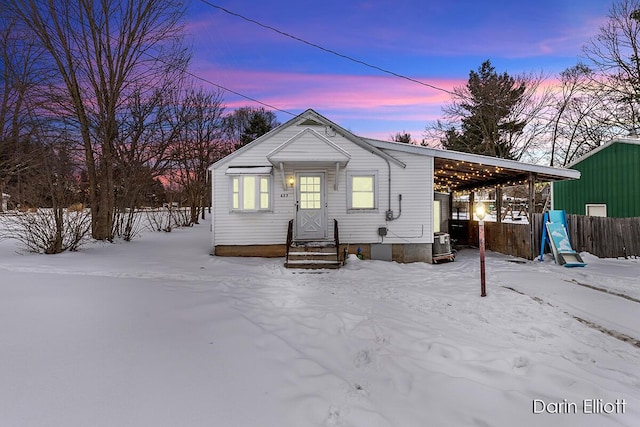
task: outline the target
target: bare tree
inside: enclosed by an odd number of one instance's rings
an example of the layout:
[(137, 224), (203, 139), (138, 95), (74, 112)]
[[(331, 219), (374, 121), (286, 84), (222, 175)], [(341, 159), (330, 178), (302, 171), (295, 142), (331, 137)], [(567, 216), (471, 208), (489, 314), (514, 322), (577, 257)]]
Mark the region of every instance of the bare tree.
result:
[(6, 237), (16, 239), (31, 251), (49, 254), (56, 254), (68, 250), (76, 250), (87, 237), (90, 226), (90, 214), (79, 205), (73, 206), (73, 201), (77, 200), (79, 191), (76, 159), (68, 140), (70, 134), (53, 120), (40, 120), (29, 135), (33, 148), (31, 155), (37, 167), (31, 168), (27, 176), (29, 180), (24, 184), (30, 199), (36, 207), (25, 210), (18, 214), (0, 216), (2, 234)]
[(83, 149), (85, 166), (89, 187), (89, 201), (92, 211), (92, 236), (97, 239), (111, 239), (115, 200), (114, 171), (115, 146), (119, 137), (118, 118), (119, 110), (128, 103), (130, 96), (143, 88), (153, 88), (163, 74), (182, 69), (188, 60), (180, 45), (181, 27), (179, 23), (183, 13), (183, 3), (177, 0), (77, 0), (53, 0), (46, 2), (35, 0), (7, 0), (6, 9), (35, 35), (48, 55), (59, 79), (51, 82), (48, 88), (57, 114), (66, 113), (76, 124)]
[(173, 142), (172, 175), (173, 180), (178, 183), (184, 192), (191, 212), (190, 219), (191, 224), (198, 223), (199, 214), (203, 211), (209, 192), (208, 167), (213, 163), (233, 150), (234, 145), (223, 138), (223, 117), (224, 107), (222, 101), (222, 93), (218, 91), (210, 92), (190, 86), (185, 90), (175, 104), (175, 120), (174, 127), (179, 133), (179, 137)]
[[(43, 249), (46, 254), (56, 254), (68, 250), (75, 250), (80, 241), (84, 238), (88, 227), (84, 228), (86, 221), (80, 221), (81, 226), (79, 230), (74, 228), (65, 218), (66, 208), (72, 204), (76, 196), (76, 178), (74, 174), (77, 168), (68, 141), (65, 141), (65, 134), (57, 129), (53, 129), (47, 134), (45, 129), (40, 136), (39, 152), (41, 168), (39, 174), (38, 184), (47, 192), (51, 209), (47, 212), (40, 212), (40, 222), (51, 223), (49, 240), (43, 240), (48, 243)], [(81, 209), (77, 209), (73, 215), (80, 218), (85, 218), (86, 214)], [(34, 234), (34, 230), (27, 230), (27, 233)], [(67, 238), (70, 234), (74, 238)]]
[[(35, 89), (42, 81), (43, 75), (40, 65), (41, 52), (31, 35), (17, 28), (16, 22), (8, 17), (2, 17), (0, 21), (0, 70), (2, 77), (0, 84), (0, 193), (4, 192), (7, 186), (19, 180), (20, 176), (35, 168), (37, 164), (33, 151), (33, 146), (30, 142), (30, 135), (33, 131), (34, 125), (34, 111), (37, 107), (38, 102)], [(21, 201), (17, 194), (13, 192), (14, 200)], [(0, 212), (2, 207), (0, 203)]]
[(611, 127), (618, 128), (617, 134), (636, 133), (640, 126), (640, 45), (639, 41), (640, 29), (640, 0), (617, 0), (612, 5), (610, 9), (607, 22), (600, 27), (598, 35), (589, 41), (584, 50), (584, 55), (588, 65), (594, 72), (594, 78), (590, 83), (598, 92), (598, 96), (608, 99), (608, 108), (612, 109), (612, 113), (609, 117)]
[(580, 63), (563, 71), (560, 75), (560, 83), (559, 90), (554, 95), (551, 107), (551, 115), (549, 124), (550, 146), (549, 162), (551, 166), (566, 166), (578, 157), (592, 150), (616, 135), (615, 116), (611, 113), (616, 109), (612, 104), (612, 99), (600, 92), (601, 86), (593, 83), (597, 77), (590, 68)]
[(511, 120), (522, 120), (524, 125), (521, 131), (509, 133), (508, 144), (511, 148), (515, 159), (534, 163), (538, 163), (538, 153), (547, 151), (546, 140), (548, 121), (546, 114), (552, 99), (552, 89), (543, 85), (546, 78), (543, 72), (524, 72), (514, 78), (526, 87), (520, 102), (515, 105), (511, 112)]
[(163, 197), (164, 190), (160, 181), (170, 172), (169, 162), (176, 139), (181, 136), (179, 127), (173, 126), (173, 118), (171, 114), (173, 98), (171, 94), (175, 92), (181, 83), (170, 78), (161, 87), (150, 92), (138, 92), (131, 96), (119, 119), (119, 129), (118, 142), (115, 146), (115, 166), (114, 177), (116, 197), (116, 209), (114, 223), (114, 235), (130, 240), (136, 233), (135, 225), (139, 218), (135, 210), (142, 205), (157, 205)]

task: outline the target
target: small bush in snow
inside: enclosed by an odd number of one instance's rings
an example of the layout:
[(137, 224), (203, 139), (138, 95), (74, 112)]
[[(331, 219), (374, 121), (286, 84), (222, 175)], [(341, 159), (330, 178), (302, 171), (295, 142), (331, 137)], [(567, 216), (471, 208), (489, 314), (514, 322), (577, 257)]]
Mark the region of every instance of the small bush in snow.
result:
[(139, 235), (144, 227), (141, 221), (141, 214), (139, 210), (127, 208), (129, 209), (115, 211), (113, 226), (113, 232), (114, 236), (121, 237), (126, 241), (130, 241), (134, 238)]
[(91, 225), (91, 216), (88, 210), (70, 211), (62, 209), (40, 209), (35, 211), (21, 212), (0, 215), (0, 238), (6, 238), (18, 240), (26, 249), (32, 252), (51, 254), (77, 250), (88, 238)]
[(157, 231), (161, 231), (170, 232), (175, 227), (192, 226), (191, 220), (190, 209), (188, 208), (174, 208), (170, 206), (159, 209), (150, 210), (146, 211), (148, 224), (150, 228)]

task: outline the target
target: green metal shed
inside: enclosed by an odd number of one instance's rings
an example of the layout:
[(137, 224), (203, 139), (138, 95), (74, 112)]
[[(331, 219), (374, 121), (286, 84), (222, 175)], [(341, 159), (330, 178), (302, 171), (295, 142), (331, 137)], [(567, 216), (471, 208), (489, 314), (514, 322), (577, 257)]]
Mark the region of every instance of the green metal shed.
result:
[(569, 214), (615, 217), (640, 217), (640, 139), (632, 138), (614, 140), (585, 155), (569, 166), (581, 172), (580, 180), (553, 182), (553, 208), (564, 210)]

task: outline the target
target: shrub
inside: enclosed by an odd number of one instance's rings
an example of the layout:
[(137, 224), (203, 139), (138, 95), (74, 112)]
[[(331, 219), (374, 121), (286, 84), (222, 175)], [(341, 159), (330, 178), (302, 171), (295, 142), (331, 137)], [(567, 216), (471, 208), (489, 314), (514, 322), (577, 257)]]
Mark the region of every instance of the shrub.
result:
[(14, 214), (6, 214), (0, 215), (0, 237), (18, 240), (26, 249), (32, 252), (51, 254), (77, 250), (88, 238), (91, 225), (91, 217), (89, 211), (85, 210), (77, 211), (71, 211), (60, 209), (40, 209), (34, 211), (18, 212)]

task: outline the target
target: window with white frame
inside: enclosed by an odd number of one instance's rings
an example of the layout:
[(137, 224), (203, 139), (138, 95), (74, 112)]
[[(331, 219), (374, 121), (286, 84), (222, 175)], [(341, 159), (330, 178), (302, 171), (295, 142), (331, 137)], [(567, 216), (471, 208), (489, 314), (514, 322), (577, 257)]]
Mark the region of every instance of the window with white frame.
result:
[(347, 178), (348, 211), (376, 211), (378, 206), (377, 203), (377, 171), (362, 171), (360, 172), (354, 171), (348, 173)]
[(607, 217), (607, 205), (605, 204), (586, 204), (585, 206), (586, 216)]
[(267, 211), (271, 210), (271, 175), (233, 175), (231, 178), (231, 210), (243, 212)]

